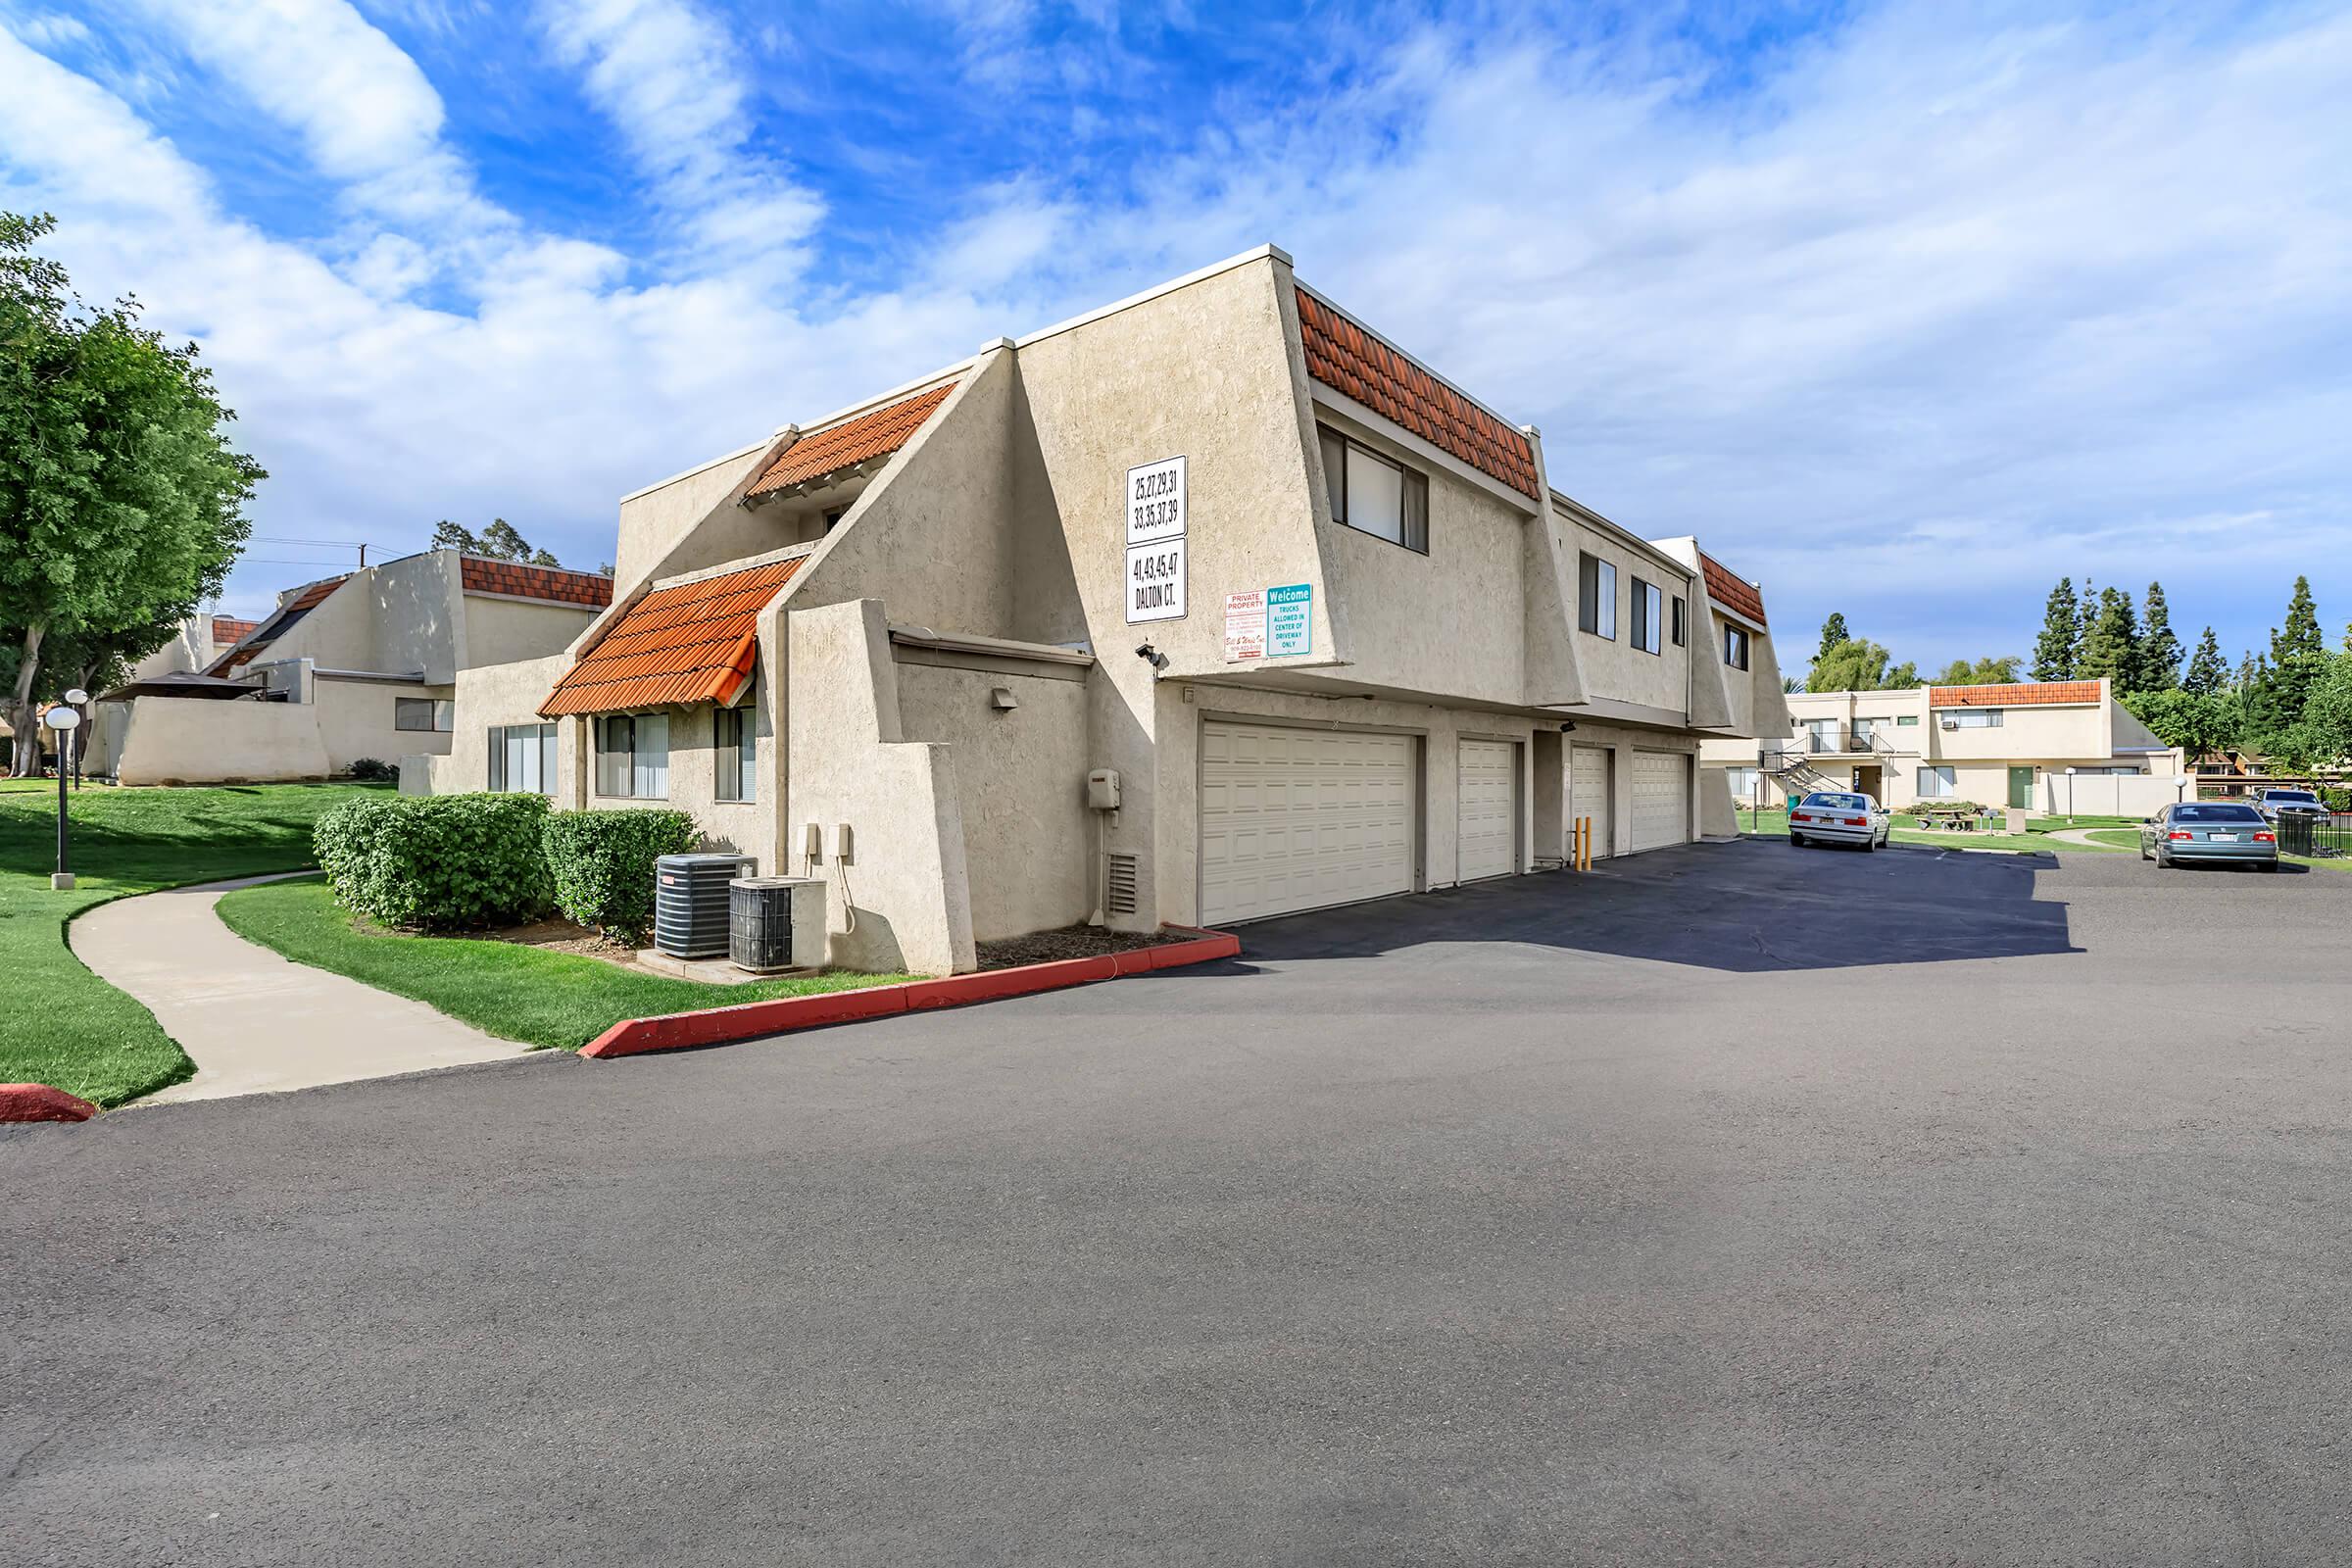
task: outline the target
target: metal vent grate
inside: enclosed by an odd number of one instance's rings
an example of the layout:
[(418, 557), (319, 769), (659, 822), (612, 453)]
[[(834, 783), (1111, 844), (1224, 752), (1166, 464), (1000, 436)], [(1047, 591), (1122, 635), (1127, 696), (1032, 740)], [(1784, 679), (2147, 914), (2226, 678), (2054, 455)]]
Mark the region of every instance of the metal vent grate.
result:
[(1138, 877), (1137, 858), (1134, 854), (1113, 853), (1107, 856), (1107, 872), (1106, 908), (1110, 914), (1134, 914), (1138, 906)]

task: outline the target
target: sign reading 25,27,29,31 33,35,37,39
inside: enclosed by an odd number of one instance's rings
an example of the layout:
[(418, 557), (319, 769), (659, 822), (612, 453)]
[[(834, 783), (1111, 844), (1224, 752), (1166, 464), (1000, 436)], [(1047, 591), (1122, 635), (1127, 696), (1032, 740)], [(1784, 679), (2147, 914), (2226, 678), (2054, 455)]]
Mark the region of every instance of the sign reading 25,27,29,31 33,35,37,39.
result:
[(1186, 612), (1185, 534), (1187, 523), (1186, 459), (1180, 456), (1127, 470), (1125, 574), (1126, 621), (1134, 623), (1182, 618)]

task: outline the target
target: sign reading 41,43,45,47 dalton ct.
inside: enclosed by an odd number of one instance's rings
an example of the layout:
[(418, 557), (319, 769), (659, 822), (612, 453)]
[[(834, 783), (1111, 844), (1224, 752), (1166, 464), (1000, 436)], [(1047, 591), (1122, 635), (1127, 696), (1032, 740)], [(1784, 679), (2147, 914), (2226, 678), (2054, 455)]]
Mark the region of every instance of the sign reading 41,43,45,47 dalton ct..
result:
[(1187, 523), (1186, 459), (1181, 456), (1127, 470), (1125, 578), (1127, 623), (1182, 618), (1186, 612), (1185, 531)]

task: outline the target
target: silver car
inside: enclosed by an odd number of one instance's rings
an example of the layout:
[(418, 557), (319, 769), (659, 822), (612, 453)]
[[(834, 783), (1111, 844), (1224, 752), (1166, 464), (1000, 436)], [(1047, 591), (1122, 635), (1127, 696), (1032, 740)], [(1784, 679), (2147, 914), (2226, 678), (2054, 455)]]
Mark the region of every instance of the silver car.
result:
[(1891, 815), (1870, 796), (1859, 792), (1810, 792), (1788, 808), (1788, 836), (1792, 847), (1834, 843), (1856, 844), (1868, 852), (1889, 843)]

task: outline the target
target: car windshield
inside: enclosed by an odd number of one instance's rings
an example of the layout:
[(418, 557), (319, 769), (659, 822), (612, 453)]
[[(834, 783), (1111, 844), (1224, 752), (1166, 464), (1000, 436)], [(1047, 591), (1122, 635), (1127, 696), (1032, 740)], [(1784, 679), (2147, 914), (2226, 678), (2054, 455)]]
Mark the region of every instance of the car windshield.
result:
[(2264, 798), (2269, 801), (2316, 804), (2317, 798), (2312, 792), (2297, 790), (2270, 790)]
[(1806, 796), (1800, 804), (1805, 807), (1838, 810), (1864, 810), (1870, 808), (1871, 803), (1867, 797), (1856, 794), (1815, 793)]
[(2172, 819), (2177, 822), (2206, 824), (2216, 824), (2262, 821), (2260, 813), (2250, 807), (2235, 805), (2179, 805), (2172, 809)]

